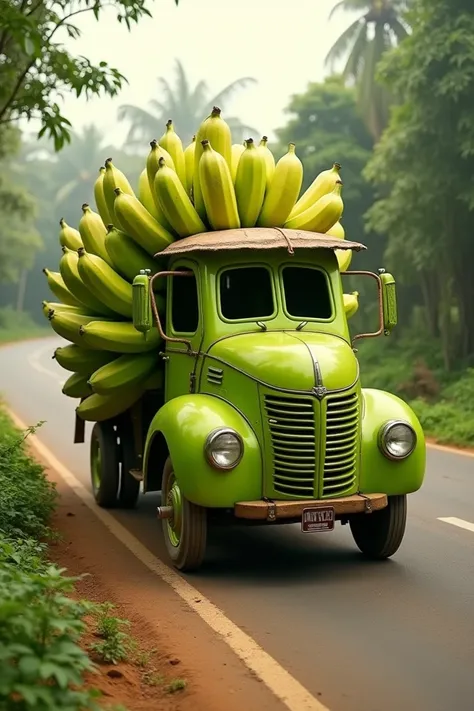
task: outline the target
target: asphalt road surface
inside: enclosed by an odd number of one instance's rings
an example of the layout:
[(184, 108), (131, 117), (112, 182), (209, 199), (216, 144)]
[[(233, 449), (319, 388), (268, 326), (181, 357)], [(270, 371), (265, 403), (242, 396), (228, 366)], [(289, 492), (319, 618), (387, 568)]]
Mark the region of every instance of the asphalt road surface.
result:
[[(360, 557), (347, 527), (338, 527), (333, 534), (306, 536), (297, 527), (216, 530), (211, 536), (205, 567), (188, 580), (222, 610), (234, 622), (241, 627), (299, 681), (333, 711), (474, 711), (474, 457), (429, 449), (426, 481), (421, 491), (409, 497), (409, 521), (403, 546), (392, 560), (373, 564)], [(46, 420), (38, 435), (62, 463), (88, 486), (88, 445), (73, 445), (74, 403), (61, 394), (61, 384), (68, 375), (50, 357), (60, 339), (52, 338), (0, 348), (0, 392), (17, 415), (30, 425)], [(139, 540), (166, 562), (160, 527), (155, 517), (156, 495), (142, 496), (138, 510), (114, 514)]]

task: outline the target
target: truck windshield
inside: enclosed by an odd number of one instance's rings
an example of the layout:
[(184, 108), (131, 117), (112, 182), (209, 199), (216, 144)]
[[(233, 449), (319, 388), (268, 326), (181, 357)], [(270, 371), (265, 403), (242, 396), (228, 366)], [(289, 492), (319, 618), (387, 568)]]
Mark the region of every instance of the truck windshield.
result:
[(329, 319), (333, 313), (327, 276), (323, 271), (313, 268), (293, 266), (283, 267), (282, 276), (286, 310), (289, 316), (306, 319)]
[(263, 318), (272, 316), (275, 310), (271, 274), (267, 268), (258, 266), (227, 269), (220, 274), (219, 290), (221, 314), (226, 320), (242, 320)]

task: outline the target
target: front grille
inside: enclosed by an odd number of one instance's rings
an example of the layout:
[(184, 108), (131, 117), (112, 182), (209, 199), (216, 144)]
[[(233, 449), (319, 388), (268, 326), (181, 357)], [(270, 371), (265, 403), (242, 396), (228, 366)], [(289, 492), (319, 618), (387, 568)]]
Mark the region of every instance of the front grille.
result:
[(322, 496), (328, 497), (341, 495), (352, 490), (356, 477), (356, 472), (358, 449), (359, 410), (359, 398), (357, 392), (349, 395), (334, 396), (327, 399), (326, 422), (326, 447), (324, 463)]
[(270, 433), (273, 461), (273, 482), (275, 491), (283, 494), (311, 498), (314, 494), (315, 462), (315, 420), (312, 399), (287, 398), (283, 396), (265, 396), (265, 409)]

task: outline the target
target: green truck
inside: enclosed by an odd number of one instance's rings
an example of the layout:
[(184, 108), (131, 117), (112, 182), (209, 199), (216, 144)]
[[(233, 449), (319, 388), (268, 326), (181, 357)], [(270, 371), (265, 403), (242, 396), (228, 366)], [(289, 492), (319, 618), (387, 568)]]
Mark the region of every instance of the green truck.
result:
[[(161, 504), (156, 512), (162, 524), (167, 551), (174, 566), (183, 572), (197, 569), (204, 560), (208, 527), (230, 521), (250, 525), (299, 524), (303, 533), (331, 532), (337, 521), (349, 525), (355, 542), (365, 556), (382, 560), (396, 553), (404, 536), (407, 514), (407, 495), (421, 488), (425, 470), (425, 440), (419, 421), (408, 405), (391, 393), (362, 387), (354, 343), (360, 338), (389, 334), (397, 322), (395, 282), (387, 273), (347, 272), (376, 281), (379, 303), (379, 330), (351, 338), (344, 306), (342, 280), (335, 253), (336, 249), (364, 250), (363, 245), (313, 233), (279, 229), (253, 228), (201, 234), (174, 242), (159, 255), (166, 268), (151, 279), (145, 271), (134, 279), (134, 327), (145, 333), (157, 327), (162, 337), (163, 389), (151, 391), (117, 420), (95, 423), (91, 437), (91, 474), (93, 493), (100, 507), (135, 507), (141, 484), (144, 493), (161, 491)], [(158, 314), (152, 290), (156, 279), (167, 279), (166, 314)], [(76, 442), (84, 441), (84, 423), (76, 419)]]

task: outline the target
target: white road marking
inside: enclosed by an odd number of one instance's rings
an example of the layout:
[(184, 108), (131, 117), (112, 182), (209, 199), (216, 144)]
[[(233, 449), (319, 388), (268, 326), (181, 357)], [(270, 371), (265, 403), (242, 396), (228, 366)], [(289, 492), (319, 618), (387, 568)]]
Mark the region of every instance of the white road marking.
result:
[(458, 527), (469, 531), (474, 533), (474, 523), (469, 522), (459, 518), (453, 517), (439, 517), (438, 520)]
[[(108, 512), (96, 505), (92, 495), (83, 485), (55, 456), (41, 441), (36, 435), (30, 435), (28, 440), (36, 451), (60, 476), (63, 480), (117, 539), (129, 549), (147, 568), (170, 586), (176, 593), (230, 648), (256, 677), (291, 711), (330, 711), (318, 700), (299, 682), (255, 641), (234, 623), (215, 605), (200, 592), (154, 555)], [(11, 411), (7, 411), (17, 428), (24, 430), (28, 427)]]
[(52, 353), (51, 345), (50, 344), (47, 346), (39, 349), (30, 354), (27, 359), (29, 364), (32, 368), (38, 372), (49, 376), (56, 380), (62, 386), (65, 382), (61, 373), (61, 372), (51, 370), (47, 368), (40, 362), (40, 358), (47, 352)]

